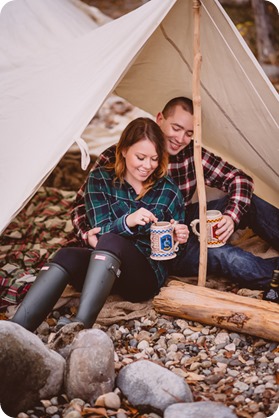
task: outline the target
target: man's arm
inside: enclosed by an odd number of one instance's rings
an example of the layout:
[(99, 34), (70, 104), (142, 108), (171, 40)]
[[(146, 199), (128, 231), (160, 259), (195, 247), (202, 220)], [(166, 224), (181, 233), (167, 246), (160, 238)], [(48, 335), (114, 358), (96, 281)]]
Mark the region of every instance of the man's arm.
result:
[[(74, 229), (75, 234), (77, 238), (80, 242), (82, 246), (87, 246), (95, 242), (94, 238), (91, 233), (89, 238), (88, 233), (91, 229), (89, 222), (87, 218), (86, 213), (84, 197), (85, 186), (87, 181), (87, 178), (77, 193), (76, 199), (73, 204), (73, 208), (71, 214), (71, 218)], [(115, 160), (115, 154), (116, 146), (114, 145), (104, 151), (98, 158), (92, 167), (90, 172), (97, 167), (104, 166), (109, 163), (113, 163)], [(89, 172), (88, 176), (91, 174)]]
[(211, 153), (203, 149), (203, 155), (202, 162), (204, 169), (205, 182), (207, 186), (215, 187), (227, 193), (228, 193), (229, 199), (227, 206), (223, 214), (228, 216), (233, 220), (235, 225), (238, 225), (242, 217), (249, 209), (254, 188), (253, 179), (241, 170), (233, 166), (232, 165)]

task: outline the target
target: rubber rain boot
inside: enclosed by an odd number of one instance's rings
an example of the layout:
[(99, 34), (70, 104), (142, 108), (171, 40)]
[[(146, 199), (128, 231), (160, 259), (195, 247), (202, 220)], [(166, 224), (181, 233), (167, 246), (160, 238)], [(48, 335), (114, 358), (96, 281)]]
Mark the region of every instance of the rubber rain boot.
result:
[(29, 290), (17, 310), (11, 321), (17, 323), (33, 333), (50, 312), (60, 297), (69, 281), (69, 275), (65, 269), (56, 263), (48, 263), (40, 271), (34, 283)]
[(120, 276), (120, 261), (116, 256), (109, 252), (105, 251), (97, 250), (91, 256), (81, 295), (78, 311), (76, 316), (70, 320), (68, 318), (62, 317), (58, 321), (56, 329), (58, 330), (63, 326), (70, 322), (81, 322), (85, 328), (91, 328), (95, 321), (107, 298), (110, 293), (116, 278)]

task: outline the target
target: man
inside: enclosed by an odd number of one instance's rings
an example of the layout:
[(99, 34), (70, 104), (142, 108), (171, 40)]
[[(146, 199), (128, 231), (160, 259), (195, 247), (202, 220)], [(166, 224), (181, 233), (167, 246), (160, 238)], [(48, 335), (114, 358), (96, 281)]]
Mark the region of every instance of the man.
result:
[[(226, 243), (236, 229), (248, 227), (252, 228), (255, 233), (279, 250), (279, 210), (253, 194), (253, 180), (242, 171), (234, 167), (217, 156), (203, 148), (202, 153), (202, 161), (205, 183), (208, 186), (217, 188), (228, 194), (224, 198), (208, 202), (207, 209), (219, 209), (223, 214), (223, 218), (219, 223), (217, 233), (222, 241)], [(169, 173), (178, 185), (183, 195), (186, 208), (186, 224), (190, 224), (191, 220), (199, 217), (198, 203), (190, 203), (196, 188), (196, 179), (193, 152), (193, 103), (189, 98), (179, 97), (173, 99), (167, 103), (162, 112), (158, 113), (156, 121), (164, 133), (167, 150), (169, 154)], [(208, 249), (208, 265), (207, 272), (216, 276), (225, 276), (244, 286), (252, 288), (266, 288), (271, 281), (273, 270), (279, 269), (279, 257), (263, 259), (230, 244), (226, 244), (221, 247)], [(199, 242), (191, 231), (188, 242), (182, 249), (182, 254), (174, 260), (172, 273), (179, 276), (193, 276), (198, 275), (199, 261)], [(82, 244), (96, 247), (98, 228), (90, 229), (86, 217), (84, 201), (84, 184), (78, 192), (72, 215), (72, 219), (75, 231)], [(102, 165), (115, 160), (115, 145), (105, 150), (94, 165)]]

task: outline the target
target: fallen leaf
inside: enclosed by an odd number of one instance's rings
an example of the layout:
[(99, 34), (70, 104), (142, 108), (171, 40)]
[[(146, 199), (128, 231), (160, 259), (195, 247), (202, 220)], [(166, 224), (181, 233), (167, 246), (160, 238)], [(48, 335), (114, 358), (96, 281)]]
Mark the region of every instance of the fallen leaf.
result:
[(133, 414), (134, 414), (133, 416), (135, 416), (135, 414), (138, 414), (139, 414), (139, 413), (138, 409), (135, 408), (127, 403), (128, 402), (123, 401), (124, 409), (128, 409), (128, 411), (132, 413)]
[(70, 309), (70, 311), (72, 315), (76, 315), (77, 313), (77, 307), (75, 306), (71, 306)]
[(226, 353), (225, 351), (224, 356), (229, 359), (230, 358), (232, 358), (233, 354), (233, 352), (229, 351), (227, 352)]
[(205, 376), (197, 374), (198, 373), (191, 372), (187, 372), (187, 378), (186, 376), (187, 384), (188, 382), (189, 384), (188, 379), (191, 381), (203, 381), (205, 378)]
[(190, 326), (189, 324), (188, 328), (194, 331), (201, 331), (204, 327), (204, 325), (196, 326)]
[(236, 408), (235, 413), (236, 411), (237, 416), (243, 418), (253, 418), (253, 416), (251, 415), (246, 411)]
[(184, 370), (187, 371), (185, 368), (186, 367), (189, 365), (190, 365), (194, 362), (199, 362), (200, 358), (200, 355), (196, 356), (194, 356), (185, 361), (183, 365), (184, 366)]
[(50, 327), (51, 327), (55, 326), (57, 322), (54, 318), (50, 317), (51, 318), (47, 318), (46, 321)]
[(238, 359), (241, 363), (246, 364), (246, 360), (240, 355), (239, 354)]
[(157, 330), (153, 335), (151, 339), (152, 339), (152, 341), (159, 339), (161, 335), (165, 334), (168, 331), (164, 328), (161, 328)]
[(82, 416), (88, 416), (94, 414), (98, 416), (99, 418), (100, 416), (103, 417), (108, 418), (107, 411), (105, 408), (101, 407), (96, 407), (88, 408), (87, 407), (83, 409), (81, 413)]

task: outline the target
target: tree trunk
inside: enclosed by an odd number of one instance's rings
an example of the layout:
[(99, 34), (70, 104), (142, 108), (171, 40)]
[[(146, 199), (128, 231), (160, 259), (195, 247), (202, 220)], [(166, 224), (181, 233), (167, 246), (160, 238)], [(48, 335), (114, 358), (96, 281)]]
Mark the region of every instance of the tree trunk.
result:
[(257, 41), (258, 61), (261, 63), (270, 63), (274, 64), (276, 60), (276, 52), (271, 42), (270, 37), (271, 28), (268, 15), (266, 14), (264, 0), (251, 0), (252, 7), (254, 12), (256, 33), (257, 33)]

